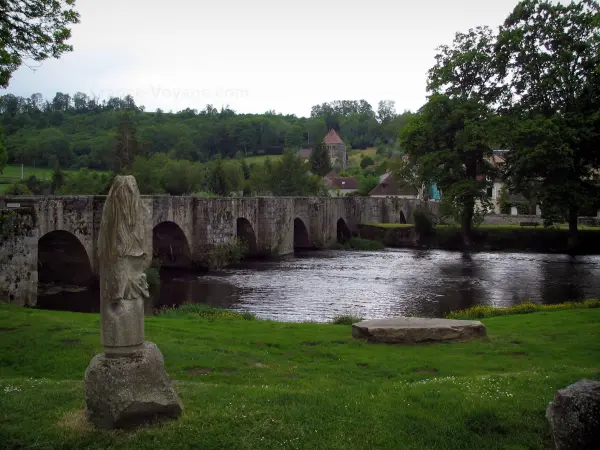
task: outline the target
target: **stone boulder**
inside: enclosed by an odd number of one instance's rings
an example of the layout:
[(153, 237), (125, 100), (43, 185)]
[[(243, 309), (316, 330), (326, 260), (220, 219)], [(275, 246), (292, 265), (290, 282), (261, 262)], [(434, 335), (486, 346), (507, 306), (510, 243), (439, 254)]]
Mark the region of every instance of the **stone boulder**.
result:
[(554, 399), (549, 405), (546, 412), (546, 416), (549, 422), (556, 450), (578, 450), (600, 448), (600, 381), (581, 380), (557, 392)]
[(85, 391), (88, 420), (97, 426), (103, 428), (127, 428), (167, 418), (177, 418), (181, 413), (183, 408), (180, 400), (173, 388), (169, 377), (165, 369), (163, 355), (154, 343), (146, 341), (142, 346), (141, 350), (131, 355), (116, 357), (109, 357), (104, 354), (95, 355), (85, 373)]
[(485, 337), (487, 333), (484, 325), (478, 321), (476, 321), (419, 318), (411, 317), (400, 317), (388, 319), (366, 320), (353, 325), (352, 330), (353, 337), (366, 339), (372, 342), (411, 344), (425, 342), (460, 340)]

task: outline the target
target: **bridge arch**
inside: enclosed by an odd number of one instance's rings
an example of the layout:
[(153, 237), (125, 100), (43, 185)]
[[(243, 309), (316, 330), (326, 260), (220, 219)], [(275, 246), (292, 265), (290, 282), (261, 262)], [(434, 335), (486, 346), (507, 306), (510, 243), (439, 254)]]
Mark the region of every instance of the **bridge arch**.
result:
[(305, 224), (302, 219), (296, 217), (294, 220), (294, 239), (293, 246), (295, 251), (300, 250), (312, 249), (314, 246), (311, 241), (308, 230)]
[(336, 230), (337, 232), (337, 241), (342, 244), (347, 242), (351, 239), (352, 235), (351, 231), (346, 222), (343, 218), (340, 218), (337, 222)]
[(191, 263), (191, 254), (188, 240), (180, 226), (174, 222), (170, 221), (164, 221), (156, 225), (153, 229), (153, 237), (152, 242), (153, 254), (153, 258), (160, 262), (161, 267), (174, 268), (190, 267)]
[(241, 217), (237, 218), (236, 225), (236, 237), (242, 241), (247, 247), (248, 252), (247, 256), (252, 257), (258, 255), (258, 248), (256, 236), (255, 231), (251, 223), (245, 218)]
[(37, 266), (38, 270), (38, 282), (43, 283), (47, 283), (81, 285), (89, 284), (93, 278), (93, 273), (90, 258), (84, 246), (77, 236), (68, 231), (62, 230), (55, 230), (45, 234), (39, 239), (38, 244)]

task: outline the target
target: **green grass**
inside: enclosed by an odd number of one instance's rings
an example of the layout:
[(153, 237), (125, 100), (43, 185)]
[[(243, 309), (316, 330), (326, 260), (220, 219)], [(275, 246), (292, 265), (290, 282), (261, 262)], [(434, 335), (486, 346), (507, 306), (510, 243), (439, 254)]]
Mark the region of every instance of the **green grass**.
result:
[(383, 228), (410, 228), (414, 227), (414, 224), (410, 224), (390, 223), (364, 223), (361, 225), (373, 226)]
[(582, 378), (600, 379), (600, 309), (577, 309), (484, 319), (489, 338), (473, 342), (411, 346), (378, 345), (352, 339), (350, 326), (307, 323), (288, 323), (184, 314), (146, 318), (146, 338), (156, 343), (164, 354), (166, 367), (186, 408), (180, 420), (132, 432), (95, 430), (84, 420), (83, 374), (92, 357), (101, 351), (99, 343), (99, 315), (44, 311), (0, 304), (0, 439), (3, 448), (86, 449), (199, 449), (269, 449), (273, 448), (304, 449), (542, 449), (550, 443), (545, 408), (557, 390)]
[(265, 161), (268, 157), (271, 162), (279, 161), (277, 160), (281, 159), (281, 156), (283, 155), (265, 155), (261, 156), (253, 156), (244, 158), (248, 164), (256, 163), (257, 164), (264, 164)]
[[(484, 224), (484, 225), (475, 226), (474, 229), (488, 230), (503, 229), (515, 229), (548, 230), (558, 229), (567, 230), (569, 225), (563, 224), (548, 228), (546, 228), (542, 225), (535, 227), (527, 226), (523, 227), (519, 225), (488, 225)], [(362, 225), (373, 226), (383, 228), (410, 228), (414, 227), (414, 224), (386, 223), (365, 223)], [(582, 225), (578, 225), (578, 229), (583, 230), (593, 230), (600, 231), (600, 227), (594, 227)], [(459, 229), (459, 226), (455, 225), (436, 225), (436, 228), (449, 229)]]

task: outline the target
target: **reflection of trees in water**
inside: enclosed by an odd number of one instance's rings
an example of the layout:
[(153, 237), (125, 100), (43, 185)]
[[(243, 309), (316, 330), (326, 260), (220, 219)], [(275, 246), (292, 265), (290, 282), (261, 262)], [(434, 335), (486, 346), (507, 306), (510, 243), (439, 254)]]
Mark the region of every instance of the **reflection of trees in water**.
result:
[(158, 308), (191, 303), (198, 303), (210, 306), (224, 308), (230, 308), (236, 304), (239, 300), (240, 294), (240, 289), (228, 283), (213, 278), (201, 277), (175, 278), (165, 278), (161, 278), (161, 284), (159, 289), (153, 295), (151, 308)]
[(598, 292), (600, 288), (600, 282), (598, 279), (598, 266), (587, 263), (584, 259), (571, 256), (564, 256), (560, 260), (548, 262), (542, 266), (542, 280), (541, 295), (543, 303), (559, 303), (567, 301), (583, 300), (594, 292)]

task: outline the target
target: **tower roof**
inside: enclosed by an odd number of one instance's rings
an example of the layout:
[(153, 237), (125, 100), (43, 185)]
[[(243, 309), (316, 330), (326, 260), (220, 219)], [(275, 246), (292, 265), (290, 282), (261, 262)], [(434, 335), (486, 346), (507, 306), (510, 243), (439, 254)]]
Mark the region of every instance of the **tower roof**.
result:
[(334, 129), (331, 129), (325, 137), (324, 139), (324, 143), (329, 144), (343, 144), (343, 142), (339, 135), (338, 135)]

